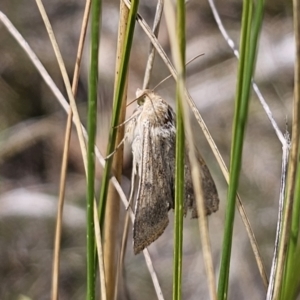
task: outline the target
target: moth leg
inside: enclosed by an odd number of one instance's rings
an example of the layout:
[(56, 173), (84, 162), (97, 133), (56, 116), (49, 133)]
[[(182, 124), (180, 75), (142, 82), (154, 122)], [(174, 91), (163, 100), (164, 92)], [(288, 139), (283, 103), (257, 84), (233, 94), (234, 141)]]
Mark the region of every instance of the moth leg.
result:
[(131, 205), (131, 204), (133, 200), (134, 192), (134, 188), (135, 184), (136, 174), (135, 175), (133, 171), (132, 173), (131, 180), (131, 186), (130, 193), (128, 201), (128, 206), (127, 204), (126, 210), (128, 210)]
[(136, 114), (133, 114), (132, 116), (123, 122), (114, 127), (115, 128), (116, 128), (120, 127), (124, 125), (136, 117)]
[(126, 210), (128, 210), (131, 205), (131, 204), (133, 200), (135, 187), (135, 183), (137, 175), (136, 169), (137, 167), (137, 163), (135, 157), (133, 157), (132, 167), (131, 180), (131, 184), (130, 193), (128, 201), (128, 206), (127, 204)]
[[(121, 141), (117, 146), (113, 152), (108, 155), (105, 159), (107, 160), (113, 156), (126, 140), (130, 134), (129, 134), (134, 127), (135, 121), (133, 121), (137, 116), (139, 112), (140, 111), (136, 111), (133, 115), (122, 123), (116, 126), (115, 128), (117, 128), (124, 125), (129, 122), (129, 125), (127, 127), (124, 137)], [(133, 122), (130, 123), (130, 121), (131, 121)]]
[(117, 146), (114, 151), (105, 158), (105, 160), (107, 160), (113, 156), (124, 143), (127, 137), (126, 134), (123, 139), (121, 141)]

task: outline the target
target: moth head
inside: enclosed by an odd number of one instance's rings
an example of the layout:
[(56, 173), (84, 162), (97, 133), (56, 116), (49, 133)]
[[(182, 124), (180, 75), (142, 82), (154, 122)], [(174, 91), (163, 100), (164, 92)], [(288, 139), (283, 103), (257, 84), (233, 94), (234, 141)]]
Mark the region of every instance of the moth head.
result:
[(145, 101), (145, 98), (149, 95), (147, 94), (151, 91), (149, 90), (143, 90), (138, 88), (136, 92), (136, 97), (138, 98), (136, 98), (138, 105), (143, 105)]
[(139, 106), (140, 106), (144, 104), (146, 95), (144, 94), (141, 95), (141, 96), (137, 98), (137, 102)]

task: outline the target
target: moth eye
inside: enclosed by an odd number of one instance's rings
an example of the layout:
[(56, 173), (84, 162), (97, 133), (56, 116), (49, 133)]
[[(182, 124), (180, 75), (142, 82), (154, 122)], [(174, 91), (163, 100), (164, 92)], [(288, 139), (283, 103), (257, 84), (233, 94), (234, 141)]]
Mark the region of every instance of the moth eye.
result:
[(151, 102), (151, 97), (148, 96), (146, 92), (144, 92), (138, 96), (136, 100), (138, 101), (136, 102), (140, 105), (143, 105), (144, 104), (147, 97), (150, 99)]
[(145, 101), (145, 97), (141, 97), (140, 99), (139, 97), (137, 101), (138, 105), (143, 105)]

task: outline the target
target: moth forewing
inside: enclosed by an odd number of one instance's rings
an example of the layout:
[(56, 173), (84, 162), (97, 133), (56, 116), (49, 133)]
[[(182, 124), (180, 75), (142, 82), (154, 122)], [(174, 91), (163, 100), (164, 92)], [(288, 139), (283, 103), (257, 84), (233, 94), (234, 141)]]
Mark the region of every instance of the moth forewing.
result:
[(135, 213), (135, 219), (133, 231), (134, 251), (136, 254), (148, 246), (161, 235), (168, 224), (168, 214), (169, 206), (168, 201), (171, 201), (172, 197), (172, 193), (171, 188), (165, 173), (165, 163), (163, 160), (161, 153), (151, 132), (152, 128), (144, 126), (144, 138), (142, 142), (143, 150), (139, 173), (141, 174), (138, 186), (138, 192), (136, 200)]
[[(128, 129), (126, 130), (127, 140), (131, 145), (133, 157), (133, 169), (132, 179), (137, 178), (138, 192), (137, 192), (135, 208), (135, 219), (133, 227), (133, 241), (135, 254), (147, 247), (161, 235), (168, 224), (168, 210), (174, 208), (175, 174), (175, 148), (176, 130), (175, 123), (176, 117), (174, 112), (170, 105), (159, 96), (153, 92), (148, 90), (144, 91), (138, 90), (137, 95), (140, 104), (134, 112), (135, 116), (128, 124)], [(206, 214), (210, 214), (218, 209), (219, 199), (215, 185), (210, 173), (203, 159), (199, 154), (198, 159), (201, 170), (203, 194), (204, 194)], [(191, 169), (188, 157), (188, 153), (186, 153), (185, 162), (185, 190), (184, 213), (185, 215), (188, 209), (192, 209), (192, 217), (197, 217), (196, 200), (195, 202), (191, 173)], [(132, 199), (134, 185), (132, 182), (130, 197)]]

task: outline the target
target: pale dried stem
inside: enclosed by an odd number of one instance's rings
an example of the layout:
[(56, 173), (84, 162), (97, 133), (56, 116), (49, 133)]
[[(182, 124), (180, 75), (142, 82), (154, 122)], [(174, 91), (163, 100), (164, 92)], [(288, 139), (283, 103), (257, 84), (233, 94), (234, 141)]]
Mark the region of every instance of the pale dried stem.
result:
[[(65, 139), (61, 169), (60, 182), (57, 215), (55, 232), (54, 245), (53, 265), (52, 280), (52, 300), (58, 300), (59, 271), (60, 253), (61, 232), (62, 228), (62, 222), (64, 202), (65, 194), (66, 180), (67, 168), (69, 153), (70, 142), (72, 125), (72, 118), (73, 114), (70, 108), (68, 115), (67, 124), (65, 134)], [(77, 91), (79, 74), (80, 66), (83, 50), (84, 43), (88, 21), (89, 14), (91, 1), (87, 0), (86, 3), (82, 24), (77, 53), (73, 78), (72, 87), (72, 91), (73, 95), (76, 95)]]
[[(266, 298), (267, 300), (271, 300), (273, 297), (275, 280), (276, 268), (277, 268), (278, 256), (280, 236), (282, 231), (282, 223), (283, 215), (284, 201), (286, 185), (286, 179), (288, 160), (290, 147), (289, 145), (285, 147), (283, 145), (282, 160), (282, 165), (280, 193), (279, 202), (278, 213), (276, 233), (275, 243), (271, 269), (269, 280), (269, 284), (268, 286)], [(285, 139), (289, 140), (288, 134)]]
[[(63, 210), (65, 193), (66, 181), (67, 166), (71, 134), (72, 124), (72, 119), (73, 115), (72, 110), (69, 110), (65, 134), (65, 138), (61, 170), (60, 183), (57, 216), (55, 233), (54, 252), (53, 262), (52, 283), (52, 300), (58, 300), (59, 276), (60, 254), (61, 233), (62, 227)], [(90, 12), (91, 1), (87, 0), (86, 3), (81, 30), (74, 71), (72, 86), (72, 92), (75, 97), (77, 91), (80, 67), (87, 28), (89, 12)], [(99, 271), (102, 273), (102, 270)]]
[(96, 201), (94, 201), (94, 215), (95, 233), (95, 237), (97, 249), (98, 260), (99, 264), (99, 268), (101, 271), (99, 275), (100, 279), (101, 293), (101, 300), (105, 300), (109, 298), (107, 297), (106, 284), (106, 280), (104, 263), (104, 259), (102, 249), (102, 243), (100, 226), (98, 213)]
[(129, 221), (130, 217), (128, 211), (125, 216), (123, 233), (122, 235), (121, 248), (118, 262), (117, 269), (117, 283), (115, 289), (115, 298), (113, 299), (117, 300), (118, 292), (118, 286), (123, 285), (122, 276), (123, 273), (122, 272), (124, 264), (124, 261), (126, 250), (128, 235), (129, 225)]
[(64, 143), (63, 158), (61, 168), (59, 195), (57, 214), (55, 233), (54, 246), (53, 266), (52, 277), (52, 300), (58, 300), (59, 298), (58, 292), (59, 286), (59, 278), (60, 256), (60, 251), (61, 237), (62, 225), (63, 211), (65, 191), (66, 179), (67, 164), (69, 151), (70, 141), (70, 133), (72, 126), (72, 115), (70, 110), (68, 117), (66, 129)]
[(283, 210), (281, 226), (278, 228), (281, 228), (277, 261), (275, 273), (273, 294), (271, 299), (280, 299), (280, 295), (282, 283), (284, 276), (284, 270), (286, 262), (288, 243), (290, 237), (292, 217), (292, 212), (294, 200), (294, 195), (296, 180), (297, 165), (299, 162), (299, 151), (300, 117), (300, 4), (298, 0), (293, 0), (293, 20), (295, 39), (295, 56), (296, 58), (294, 72), (294, 87), (293, 110), (292, 132), (291, 147), (288, 169), (287, 180), (286, 195)]
[[(154, 62), (155, 54), (155, 49), (152, 44), (153, 43), (150, 43), (150, 47), (148, 59), (146, 67), (143, 85), (143, 90), (148, 89), (151, 76), (151, 74)], [(164, 1), (165, 0), (158, 0), (155, 17), (154, 16), (154, 21), (152, 31), (155, 36), (158, 37), (160, 23), (163, 11)]]
[[(113, 299), (117, 297), (118, 291), (119, 271), (118, 264), (114, 263), (118, 260), (116, 250), (118, 246), (116, 239), (119, 228), (116, 224), (119, 224), (120, 216), (120, 202), (118, 198), (118, 194), (111, 183), (109, 185), (106, 203), (104, 234), (104, 238), (106, 242), (104, 245), (104, 258), (108, 296), (109, 299)], [(122, 54), (126, 46), (125, 41), (126, 33), (126, 29), (128, 21), (129, 11), (122, 1), (120, 3), (120, 13), (118, 29), (118, 40), (116, 57), (115, 82), (115, 88), (114, 92), (116, 92), (118, 74), (120, 74), (120, 66)], [(122, 169), (123, 163), (123, 152), (124, 130), (125, 132), (124, 126), (118, 126), (117, 129), (116, 145), (118, 145), (118, 150), (113, 157), (112, 168), (117, 179), (121, 182)], [(124, 90), (121, 110), (119, 118), (119, 123), (123, 123), (125, 118), (126, 109), (127, 81), (127, 77)]]

